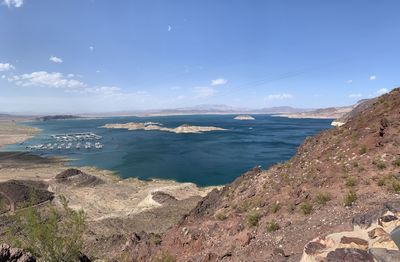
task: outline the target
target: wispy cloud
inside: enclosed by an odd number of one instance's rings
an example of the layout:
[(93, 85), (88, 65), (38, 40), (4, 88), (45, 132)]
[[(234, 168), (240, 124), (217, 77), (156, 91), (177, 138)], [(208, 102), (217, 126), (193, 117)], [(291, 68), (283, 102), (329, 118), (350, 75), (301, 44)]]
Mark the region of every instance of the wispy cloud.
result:
[(353, 80), (350, 79), (345, 82), (349, 84), (353, 83)]
[(288, 93), (284, 93), (280, 94), (271, 94), (266, 97), (266, 99), (271, 100), (279, 100), (292, 99), (293, 97), (293, 95)]
[(8, 71), (16, 68), (12, 65), (8, 63), (0, 63), (0, 72), (4, 71)]
[(351, 98), (358, 98), (362, 97), (362, 94), (356, 93), (358, 94), (349, 94), (348, 97)]
[(167, 30), (169, 33), (172, 29), (172, 26), (170, 25), (168, 25)]
[(227, 80), (222, 78), (217, 78), (219, 79), (211, 80), (211, 85), (214, 86), (223, 85), (227, 83)]
[(194, 90), (195, 95), (196, 93), (196, 98), (204, 98), (213, 96), (215, 93), (216, 92), (214, 88), (207, 86), (203, 86), (199, 87), (195, 87)]
[(62, 73), (56, 72), (51, 73), (44, 71), (35, 72), (28, 74), (16, 75), (9, 79), (10, 82), (15, 82), (16, 85), (25, 87), (32, 86), (43, 87), (54, 88), (67, 89), (82, 88), (87, 86), (86, 84), (78, 80), (69, 78), (65, 78)]
[(376, 90), (376, 94), (381, 95), (387, 93), (388, 93), (388, 89), (384, 88), (379, 89), (377, 92)]
[(51, 61), (55, 63), (63, 63), (63, 60), (60, 58), (55, 56), (51, 56), (49, 59)]
[(91, 52), (95, 51), (94, 50), (94, 46), (89, 46), (90, 53)]
[(120, 93), (121, 89), (121, 88), (114, 86), (102, 86), (100, 87), (89, 87), (84, 89), (83, 92), (96, 94), (111, 95), (115, 94)]
[(14, 7), (18, 8), (22, 6), (24, 2), (23, 0), (4, 0), (3, 3), (4, 4), (8, 7), (11, 8), (9, 7)]
[(371, 75), (369, 78), (370, 81), (371, 79), (371, 81), (376, 79), (377, 77), (375, 75)]
[(50, 56), (49, 60), (52, 62), (57, 63), (55, 64), (60, 64), (64, 61), (60, 58), (55, 56)]

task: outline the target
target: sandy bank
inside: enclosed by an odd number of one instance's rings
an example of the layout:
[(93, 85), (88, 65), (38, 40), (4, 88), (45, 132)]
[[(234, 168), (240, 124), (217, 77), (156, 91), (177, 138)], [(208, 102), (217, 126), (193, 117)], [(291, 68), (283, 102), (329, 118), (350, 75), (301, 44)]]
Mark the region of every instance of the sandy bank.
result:
[(39, 132), (40, 130), (36, 128), (25, 126), (19, 125), (15, 122), (11, 120), (0, 120), (0, 148), (6, 145), (14, 144), (23, 142), (26, 140), (31, 138)]

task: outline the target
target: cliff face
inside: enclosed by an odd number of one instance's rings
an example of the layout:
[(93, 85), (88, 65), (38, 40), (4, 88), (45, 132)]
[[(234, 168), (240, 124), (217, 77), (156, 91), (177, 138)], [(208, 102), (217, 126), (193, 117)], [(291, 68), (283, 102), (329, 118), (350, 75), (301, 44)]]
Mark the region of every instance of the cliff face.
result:
[(167, 231), (156, 244), (146, 241), (131, 241), (126, 248), (133, 256), (144, 260), (160, 256), (174, 257), (179, 261), (299, 261), (302, 256), (304, 246), (314, 238), (334, 233), (353, 230), (352, 220), (355, 224), (373, 212), (379, 215), (388, 203), (399, 203), (400, 181), (400, 89), (398, 88), (380, 97), (367, 106), (350, 115), (345, 125), (333, 128), (305, 141), (291, 160), (274, 166), (268, 170), (253, 169), (219, 191), (215, 190), (210, 193), (176, 226)]

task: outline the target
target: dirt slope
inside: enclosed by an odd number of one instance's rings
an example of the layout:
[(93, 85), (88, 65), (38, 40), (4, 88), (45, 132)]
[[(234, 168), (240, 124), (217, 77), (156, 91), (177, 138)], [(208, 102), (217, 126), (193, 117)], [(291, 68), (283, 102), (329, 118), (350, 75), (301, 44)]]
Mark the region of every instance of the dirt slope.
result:
[(157, 243), (150, 242), (149, 238), (133, 239), (126, 249), (135, 261), (145, 261), (158, 257), (166, 258), (173, 257), (178, 261), (299, 261), (302, 256), (304, 246), (314, 238), (337, 232), (354, 230), (351, 220), (373, 210), (378, 210), (389, 201), (399, 203), (400, 178), (400, 89), (398, 88), (380, 97), (370, 105), (351, 115), (345, 125), (331, 129), (311, 138), (307, 138), (294, 157), (285, 163), (278, 164), (267, 170), (253, 169), (220, 190), (215, 190), (210, 193), (176, 226), (167, 231)]

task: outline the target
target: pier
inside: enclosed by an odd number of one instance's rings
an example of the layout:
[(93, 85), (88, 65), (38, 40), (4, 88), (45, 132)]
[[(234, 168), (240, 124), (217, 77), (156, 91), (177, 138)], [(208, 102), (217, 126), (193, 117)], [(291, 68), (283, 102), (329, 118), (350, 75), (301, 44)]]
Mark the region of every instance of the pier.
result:
[(26, 149), (31, 150), (78, 150), (82, 149), (91, 150), (96, 150), (102, 149), (104, 145), (97, 141), (102, 139), (102, 137), (94, 133), (90, 132), (86, 132), (82, 133), (77, 133), (55, 134), (50, 137), (54, 140), (46, 143), (36, 145), (28, 146), (27, 145)]

